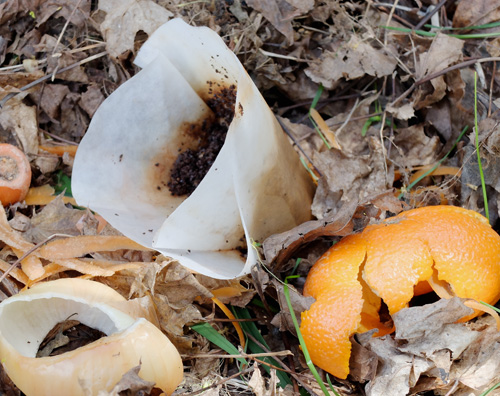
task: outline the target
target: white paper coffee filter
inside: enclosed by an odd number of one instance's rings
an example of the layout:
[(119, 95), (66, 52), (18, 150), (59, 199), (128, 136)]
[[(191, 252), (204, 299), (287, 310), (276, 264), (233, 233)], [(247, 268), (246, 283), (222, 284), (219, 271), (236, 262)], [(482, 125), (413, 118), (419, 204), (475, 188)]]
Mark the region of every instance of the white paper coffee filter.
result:
[[(237, 58), (214, 31), (204, 27), (191, 27), (178, 18), (161, 26), (144, 44), (135, 61), (143, 70), (116, 90), (98, 109), (79, 148), (74, 162), (72, 191), (77, 202), (96, 211), (126, 236), (178, 260), (188, 268), (215, 278), (232, 278), (248, 273), (258, 259), (251, 244), (275, 233), (285, 231), (309, 219), (313, 185), (268, 106)], [(189, 132), (189, 125), (198, 125), (212, 114), (204, 102), (215, 92), (232, 85), (236, 87), (235, 116), (229, 128), (224, 145), (206, 176), (188, 198), (172, 196), (166, 185), (170, 178), (170, 170), (179, 152), (195, 144)]]

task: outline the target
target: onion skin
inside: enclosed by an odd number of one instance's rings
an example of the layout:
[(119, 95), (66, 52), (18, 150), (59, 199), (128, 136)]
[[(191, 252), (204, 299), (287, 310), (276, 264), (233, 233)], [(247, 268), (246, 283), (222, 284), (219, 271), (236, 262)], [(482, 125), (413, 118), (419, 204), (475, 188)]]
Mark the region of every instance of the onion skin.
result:
[[(100, 300), (106, 298), (110, 303), (125, 299), (109, 287), (96, 282), (79, 279), (62, 279), (55, 281), (47, 282), (24, 293), (19, 294), (6, 300), (0, 304), (0, 358), (6, 372), (14, 383), (28, 396), (71, 395), (95, 395), (100, 391), (110, 391), (126, 372), (140, 364), (139, 376), (145, 380), (155, 382), (155, 387), (159, 388), (167, 394), (171, 394), (183, 379), (183, 365), (179, 354), (171, 342), (158, 328), (143, 318), (134, 318), (121, 311), (106, 304)], [(94, 322), (102, 317), (103, 321), (115, 325), (117, 331), (87, 345), (57, 356), (38, 358), (31, 356), (35, 350), (31, 345), (28, 352), (22, 348), (22, 344), (16, 348), (11, 341), (17, 342), (12, 334), (23, 327), (23, 323), (10, 326), (4, 324), (13, 319), (18, 320), (19, 315), (13, 315), (12, 311), (19, 312), (19, 309), (9, 309), (9, 304), (21, 304), (26, 321), (25, 327), (32, 329), (41, 328), (40, 334), (19, 335), (19, 340), (36, 336), (36, 349), (46, 334), (46, 328), (53, 327), (61, 320), (56, 317), (49, 323), (42, 323), (48, 319), (39, 308), (48, 303), (60, 308), (64, 315), (71, 311), (78, 312), (76, 320)], [(37, 322), (38, 316), (41, 326), (29, 325)], [(74, 291), (74, 295), (65, 293)], [(85, 293), (87, 299), (81, 299)]]

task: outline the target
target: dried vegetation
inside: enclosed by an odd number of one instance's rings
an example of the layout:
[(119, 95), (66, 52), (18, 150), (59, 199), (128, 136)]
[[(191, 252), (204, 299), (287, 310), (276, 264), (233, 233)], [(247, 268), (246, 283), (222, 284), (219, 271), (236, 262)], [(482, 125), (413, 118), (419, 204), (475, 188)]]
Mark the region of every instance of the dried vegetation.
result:
[[(112, 286), (127, 298), (142, 298), (157, 314), (161, 327), (183, 354), (187, 377), (177, 394), (206, 394), (295, 394), (301, 387), (313, 394), (321, 392), (304, 363), (283, 295), (283, 287), (270, 273), (283, 280), (292, 270), (303, 276), (293, 284), (300, 291), (307, 270), (332, 241), (404, 209), (433, 204), (453, 204), (485, 213), (474, 135), (474, 79), (477, 72), (478, 143), (489, 206), (490, 223), (499, 231), (500, 168), (499, 77), (496, 72), (500, 54), (499, 27), (459, 30), (459, 34), (488, 33), (484, 37), (464, 39), (424, 27), (425, 23), (449, 27), (477, 26), (499, 21), (500, 1), (379, 1), (209, 0), (203, 1), (153, 0), (0, 0), (0, 142), (18, 145), (30, 159), (33, 173), (31, 190), (25, 203), (16, 203), (0, 213), (0, 269), (6, 273), (0, 287), (0, 300), (41, 279), (84, 275)], [(192, 24), (208, 26), (219, 33), (244, 64), (319, 184), (311, 210), (316, 219), (288, 232), (261, 241), (263, 263), (248, 278), (231, 281), (218, 281), (190, 273), (177, 263), (127, 242), (97, 215), (69, 206), (72, 161), (78, 144), (99, 104), (114, 90), (138, 71), (132, 62), (139, 47), (157, 27), (172, 17), (181, 17)], [(401, 311), (394, 317), (397, 334), (377, 339), (364, 335), (356, 338), (348, 380), (332, 382), (340, 395), (402, 395), (406, 394), (477, 395), (500, 380), (500, 337), (491, 318), (485, 316), (469, 324), (454, 324), (464, 306), (452, 300)], [(221, 351), (190, 329), (190, 325), (206, 320), (237, 346), (239, 340), (230, 322), (213, 302), (212, 297), (239, 308), (240, 318), (254, 324), (268, 343), (270, 355), (292, 350), (293, 356), (274, 356), (280, 367), (271, 367), (269, 375), (259, 369), (268, 364), (259, 357), (246, 356), (253, 364), (242, 368), (234, 359), (220, 359)], [(121, 394), (145, 394), (151, 391), (131, 372), (119, 386)], [(323, 140), (308, 119), (309, 108), (321, 85), (323, 89), (316, 108), (322, 121)], [(292, 302), (297, 314), (308, 307), (312, 301), (292, 292)], [(0, 394), (21, 394), (0, 371)], [(431, 37), (386, 28), (382, 26), (435, 31)], [(287, 373), (292, 384), (281, 390), (275, 369)], [(412, 185), (421, 176), (453, 149), (434, 171)], [(64, 237), (36, 249), (55, 234)], [(466, 126), (469, 132), (457, 140)]]

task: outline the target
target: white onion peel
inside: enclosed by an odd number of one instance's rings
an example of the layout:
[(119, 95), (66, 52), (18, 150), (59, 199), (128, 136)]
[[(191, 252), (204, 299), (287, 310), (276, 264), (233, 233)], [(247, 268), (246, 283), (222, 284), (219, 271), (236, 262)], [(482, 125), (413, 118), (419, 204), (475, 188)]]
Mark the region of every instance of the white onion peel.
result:
[[(4, 301), (0, 305), (0, 358), (6, 372), (14, 383), (27, 395), (85, 395), (84, 388), (94, 394), (101, 390), (110, 390), (129, 369), (141, 364), (140, 377), (146, 380), (155, 382), (156, 386), (168, 394), (172, 393), (183, 378), (183, 368), (180, 355), (166, 336), (153, 324), (142, 318), (136, 319), (106, 303), (116, 304), (127, 300), (112, 289), (98, 282), (80, 279), (61, 279), (43, 283)], [(58, 323), (67, 319), (75, 319), (88, 326), (103, 331), (107, 336), (84, 346), (57, 356), (35, 358), (39, 346), (48, 332)]]

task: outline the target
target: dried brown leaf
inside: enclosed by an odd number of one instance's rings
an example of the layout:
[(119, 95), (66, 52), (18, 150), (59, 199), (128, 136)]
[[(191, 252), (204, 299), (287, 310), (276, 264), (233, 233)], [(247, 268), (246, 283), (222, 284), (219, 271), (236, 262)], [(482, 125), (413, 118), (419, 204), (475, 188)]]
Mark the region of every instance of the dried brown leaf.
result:
[(338, 212), (327, 217), (321, 220), (314, 220), (306, 222), (286, 232), (272, 235), (265, 240), (263, 244), (263, 253), (268, 264), (276, 264), (275, 270), (281, 269), (300, 247), (321, 237), (345, 236), (364, 228), (369, 222), (375, 218), (380, 218), (385, 216), (385, 212), (398, 213), (407, 206), (396, 198), (393, 191), (390, 190), (383, 193), (367, 199), (365, 203), (359, 204), (355, 201), (347, 202), (341, 206)]
[(409, 128), (398, 129), (395, 135), (393, 142), (396, 150), (393, 150), (394, 155), (392, 159), (398, 166), (405, 168), (410, 168), (414, 166), (431, 164), (437, 160), (437, 156), (441, 148), (440, 140), (436, 135), (430, 138), (425, 134), (423, 125), (419, 124), (408, 127)]
[(18, 14), (27, 15), (29, 11), (34, 9), (35, 7), (39, 7), (39, 4), (43, 2), (39, 0), (8, 0), (0, 3), (0, 25), (12, 23), (16, 21)]
[(101, 26), (101, 31), (105, 38), (106, 42), (106, 47), (110, 55), (116, 57), (127, 51), (134, 49), (134, 40), (137, 33), (142, 31), (150, 35), (161, 25), (169, 20), (174, 15), (169, 11), (150, 0), (101, 0), (99, 3), (99, 9), (105, 11), (107, 14)]
[(263, 244), (264, 255), (268, 263), (276, 262), (279, 265), (285, 263), (299, 247), (322, 236), (344, 236), (350, 234), (353, 230), (353, 224), (351, 220), (357, 208), (357, 202), (351, 201), (342, 206), (336, 214), (321, 220), (314, 220), (306, 222), (286, 232), (272, 235), (265, 240)]
[(46, 22), (50, 17), (58, 18), (62, 17), (65, 21), (70, 20), (73, 25), (82, 26), (87, 23), (90, 15), (91, 1), (89, 0), (53, 0), (49, 1), (42, 1), (39, 9), (35, 11), (37, 19), (36, 17), (37, 26), (39, 26)]
[(141, 368), (140, 364), (134, 367), (125, 373), (119, 381), (113, 388), (111, 391), (99, 391), (97, 396), (146, 396), (150, 394), (155, 384), (154, 382), (148, 381), (143, 379), (139, 376), (139, 372)]
[(294, 33), (292, 25), (292, 19), (296, 17), (304, 14), (311, 10), (314, 6), (314, 0), (309, 0), (247, 0), (246, 2), (250, 7), (263, 14), (276, 29), (285, 36), (290, 44), (294, 42)]
[(500, 0), (478, 0), (472, 1), (464, 0), (460, 0), (455, 11), (453, 18), (453, 27), (460, 27), (475, 26), (497, 21), (500, 19)]
[(464, 41), (444, 34), (438, 33), (433, 39), (430, 47), (428, 51), (424, 52), (419, 55), (419, 60), (416, 65), (416, 76), (417, 80), (442, 70), (461, 60), (463, 56), (462, 52)]
[(80, 107), (91, 117), (92, 117), (97, 109), (104, 100), (105, 99), (100, 87), (94, 84), (88, 86), (86, 92), (82, 93), (81, 100), (79, 103)]
[[(455, 322), (470, 313), (471, 309), (463, 305), (462, 300), (456, 297), (448, 300), (443, 299), (433, 304), (403, 309), (393, 316), (396, 332), (395, 336), (372, 338), (368, 332), (358, 336), (360, 344), (378, 356), (379, 364), (376, 377), (367, 384), (366, 391), (368, 396), (384, 394), (389, 396), (403, 395), (425, 390), (439, 390), (439, 394), (456, 394), (457, 389), (468, 389), (473, 395), (477, 391), (484, 391), (488, 385), (498, 379), (498, 371), (500, 360), (496, 351), (500, 336), (492, 318), (480, 318), (475, 326)], [(357, 355), (353, 354), (353, 362), (356, 362)], [(364, 355), (360, 354), (359, 359), (364, 359)]]
[(385, 109), (388, 113), (392, 114), (396, 119), (405, 120), (415, 117), (415, 111), (412, 103), (406, 103), (399, 106), (393, 106), (392, 104), (388, 104)]
[(28, 106), (22, 102), (23, 95), (19, 95), (7, 102), (0, 113), (0, 126), (12, 134), (14, 138), (20, 142), (22, 150), (29, 155), (34, 155), (38, 154), (38, 127), (36, 111), (36, 107), (32, 106)]
[(346, 154), (342, 151), (334, 149), (318, 153), (313, 158), (313, 162), (322, 175), (318, 183), (318, 187), (311, 208), (313, 215), (320, 219), (335, 213), (346, 203), (353, 201), (363, 202), (369, 197), (386, 191), (392, 184), (393, 177), (389, 177), (385, 162), (384, 152), (379, 140), (370, 137), (369, 140), (371, 155), (354, 155)]
[(47, 205), (38, 213), (34, 214), (29, 222), (29, 226), (25, 226), (25, 232), (24, 237), (28, 240), (34, 243), (39, 243), (45, 240), (52, 235), (57, 233), (71, 235), (80, 235), (80, 231), (77, 226), (78, 222), (85, 213), (80, 210), (69, 208), (63, 203), (62, 195), (60, 195)]
[(368, 42), (356, 35), (352, 35), (351, 40), (335, 52), (325, 51), (320, 60), (316, 63), (311, 64), (305, 72), (312, 80), (318, 83), (322, 83), (325, 87), (330, 89), (334, 88), (339, 80), (343, 78), (350, 80), (362, 77), (367, 74), (371, 76), (382, 77), (391, 74), (394, 70), (397, 63), (396, 59), (386, 53), (384, 49), (378, 49), (374, 47)]
[[(289, 331), (296, 336), (296, 331), (284, 292), (284, 285), (273, 278), (272, 283), (278, 294), (278, 301), (280, 305), (280, 311), (272, 320), (271, 324), (278, 328), (281, 331)], [(311, 297), (305, 297), (292, 286), (288, 285), (289, 291), (290, 301), (299, 325), (301, 320), (301, 313), (308, 310), (315, 301), (315, 299)]]
[(43, 93), (41, 97), (40, 104), (41, 107), (50, 118), (55, 119), (60, 116), (60, 106), (65, 96), (70, 92), (68, 87), (66, 85), (58, 84), (47, 84), (43, 89)]

